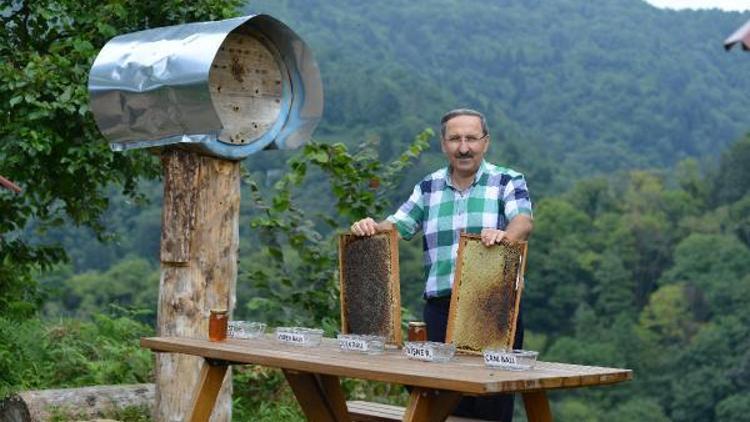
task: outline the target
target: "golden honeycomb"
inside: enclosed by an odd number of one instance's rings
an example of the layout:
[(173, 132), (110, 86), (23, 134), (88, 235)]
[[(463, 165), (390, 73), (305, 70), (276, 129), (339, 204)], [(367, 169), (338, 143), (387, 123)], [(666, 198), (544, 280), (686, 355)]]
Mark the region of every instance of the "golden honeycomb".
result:
[(458, 349), (480, 352), (483, 348), (512, 348), (514, 329), (517, 317), (516, 302), (519, 291), (515, 288), (520, 269), (520, 259), (523, 248), (522, 244), (503, 243), (489, 247), (484, 246), (478, 238), (462, 238), (461, 246), (462, 250), (459, 255), (461, 262), (457, 265), (460, 272), (456, 274), (453, 290), (454, 297), (451, 304), (452, 332), (451, 338)]

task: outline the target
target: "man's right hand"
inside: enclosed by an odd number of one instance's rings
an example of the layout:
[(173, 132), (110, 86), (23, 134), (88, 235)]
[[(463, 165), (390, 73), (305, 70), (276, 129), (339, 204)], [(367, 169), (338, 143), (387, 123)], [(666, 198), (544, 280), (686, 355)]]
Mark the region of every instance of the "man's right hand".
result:
[(380, 224), (371, 218), (369, 217), (356, 221), (351, 227), (351, 231), (354, 235), (361, 236), (371, 236), (375, 234), (380, 230), (383, 230), (382, 223)]

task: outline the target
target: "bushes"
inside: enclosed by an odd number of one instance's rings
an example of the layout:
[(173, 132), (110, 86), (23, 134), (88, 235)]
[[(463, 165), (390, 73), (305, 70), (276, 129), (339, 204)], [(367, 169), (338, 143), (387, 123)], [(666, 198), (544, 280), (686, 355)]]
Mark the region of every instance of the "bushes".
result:
[(152, 352), (140, 348), (138, 340), (142, 336), (153, 335), (153, 329), (124, 316), (116, 317), (97, 315), (91, 321), (63, 320), (52, 323), (36, 319), (31, 319), (21, 322), (0, 318), (0, 370), (0, 398), (18, 390), (76, 387), (89, 385), (150, 382), (151, 378)]

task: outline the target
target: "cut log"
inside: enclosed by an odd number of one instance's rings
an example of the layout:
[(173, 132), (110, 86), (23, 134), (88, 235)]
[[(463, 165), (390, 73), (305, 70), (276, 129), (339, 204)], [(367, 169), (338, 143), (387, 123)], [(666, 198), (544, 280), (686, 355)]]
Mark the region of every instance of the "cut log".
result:
[(48, 421), (53, 414), (69, 415), (77, 420), (91, 420), (108, 416), (115, 410), (130, 407), (143, 407), (151, 409), (154, 403), (154, 384), (136, 384), (132, 385), (119, 385), (97, 386), (78, 388), (25, 391), (0, 402), (0, 422), (37, 422)]
[[(232, 311), (235, 300), (239, 236), (240, 163), (203, 156), (177, 149), (167, 149), (162, 154), (164, 173), (164, 200), (162, 221), (161, 274), (159, 294), (157, 332), (159, 336), (178, 336), (207, 338), (210, 309), (223, 308)], [(168, 422), (185, 420), (191, 409), (191, 398), (199, 379), (202, 359), (188, 355), (163, 353), (156, 356), (156, 402), (154, 417), (155, 421)], [(225, 378), (210, 421), (227, 422), (231, 420), (231, 369)]]

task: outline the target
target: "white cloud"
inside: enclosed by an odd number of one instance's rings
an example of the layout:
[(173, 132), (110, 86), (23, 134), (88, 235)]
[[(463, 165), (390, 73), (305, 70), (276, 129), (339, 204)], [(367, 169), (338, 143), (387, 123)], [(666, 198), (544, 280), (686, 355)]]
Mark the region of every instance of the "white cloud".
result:
[(750, 1), (746, 0), (644, 0), (656, 7), (674, 9), (709, 9), (716, 8), (729, 11), (746, 11), (750, 10)]

